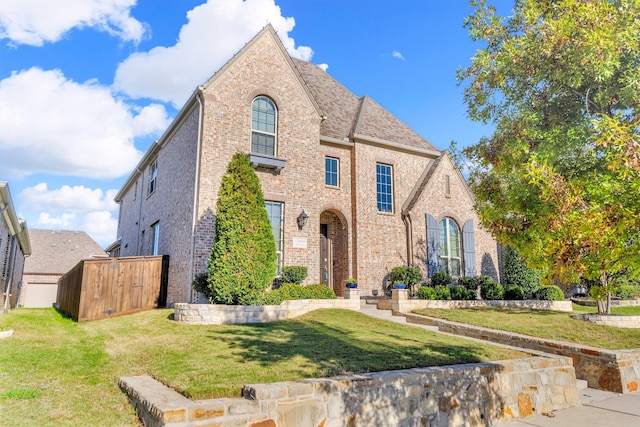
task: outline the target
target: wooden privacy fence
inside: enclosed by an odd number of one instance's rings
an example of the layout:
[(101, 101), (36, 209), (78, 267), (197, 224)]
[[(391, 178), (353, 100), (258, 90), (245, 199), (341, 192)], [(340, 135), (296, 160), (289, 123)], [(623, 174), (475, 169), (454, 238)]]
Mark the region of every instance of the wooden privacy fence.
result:
[(107, 258), (82, 260), (68, 272), (59, 279), (56, 306), (77, 321), (89, 321), (151, 309), (166, 305), (166, 298), (169, 256), (160, 256)]

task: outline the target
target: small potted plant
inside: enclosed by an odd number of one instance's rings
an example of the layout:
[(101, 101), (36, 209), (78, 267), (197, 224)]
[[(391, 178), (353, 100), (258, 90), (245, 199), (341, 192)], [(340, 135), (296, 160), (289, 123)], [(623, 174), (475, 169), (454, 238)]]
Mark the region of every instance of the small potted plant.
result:
[(351, 278), (346, 280), (346, 287), (352, 289), (358, 288), (357, 287), (357, 283), (356, 279)]
[(394, 281), (393, 285), (395, 289), (406, 289), (406, 285), (403, 281), (397, 280), (398, 281)]

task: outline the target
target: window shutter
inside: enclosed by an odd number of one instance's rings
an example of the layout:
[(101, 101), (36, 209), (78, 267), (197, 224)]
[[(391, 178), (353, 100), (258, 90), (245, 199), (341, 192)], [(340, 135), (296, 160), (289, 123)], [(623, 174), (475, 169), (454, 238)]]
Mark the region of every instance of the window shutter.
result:
[(464, 275), (468, 277), (476, 276), (476, 265), (475, 244), (473, 223), (472, 219), (465, 222), (463, 229), (463, 253), (464, 271)]
[(440, 256), (440, 227), (438, 221), (431, 215), (426, 213), (427, 247), (428, 276), (432, 277), (435, 272), (440, 271), (441, 267)]

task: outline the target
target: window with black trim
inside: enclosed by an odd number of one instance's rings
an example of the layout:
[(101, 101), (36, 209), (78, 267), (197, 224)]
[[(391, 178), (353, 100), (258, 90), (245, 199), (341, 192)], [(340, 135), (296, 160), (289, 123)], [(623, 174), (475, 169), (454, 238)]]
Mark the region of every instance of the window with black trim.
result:
[(339, 159), (337, 158), (327, 156), (325, 159), (325, 185), (333, 187), (339, 187)]
[(151, 250), (152, 255), (158, 255), (159, 253), (159, 241), (160, 225), (158, 221), (151, 226), (152, 232), (152, 252)]
[(376, 188), (377, 208), (378, 212), (393, 213), (393, 167), (387, 164), (377, 163), (376, 166)]
[(275, 156), (276, 150), (276, 140), (277, 110), (275, 104), (272, 100), (264, 96), (259, 96), (253, 100), (252, 107), (252, 123), (251, 146), (251, 152), (254, 153)]

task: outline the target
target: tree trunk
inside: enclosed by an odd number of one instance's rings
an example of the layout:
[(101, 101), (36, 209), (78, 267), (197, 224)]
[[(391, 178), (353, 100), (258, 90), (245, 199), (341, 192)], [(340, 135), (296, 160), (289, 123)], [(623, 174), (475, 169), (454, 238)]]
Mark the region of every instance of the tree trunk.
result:
[(611, 314), (611, 292), (607, 292), (606, 309), (606, 314)]

